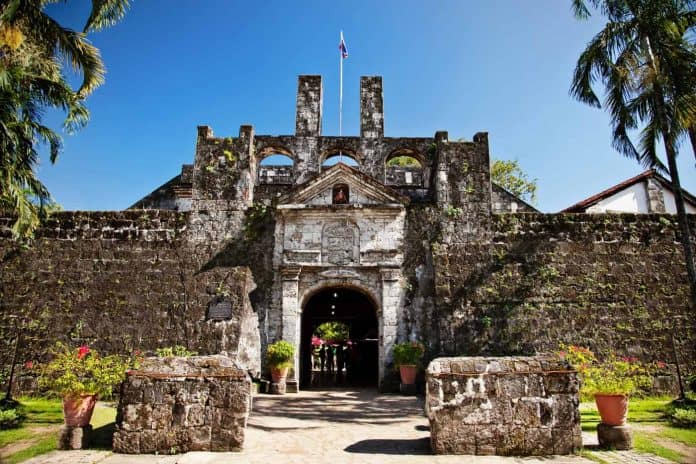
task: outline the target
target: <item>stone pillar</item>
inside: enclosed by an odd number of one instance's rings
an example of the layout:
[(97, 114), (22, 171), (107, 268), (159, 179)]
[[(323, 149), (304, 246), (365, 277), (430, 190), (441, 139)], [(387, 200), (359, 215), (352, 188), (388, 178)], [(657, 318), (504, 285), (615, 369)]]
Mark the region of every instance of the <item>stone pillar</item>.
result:
[(434, 146), (437, 151), (437, 158), (435, 167), (436, 171), (435, 187), (436, 201), (439, 208), (445, 208), (449, 203), (449, 193), (448, 170), (446, 152), (439, 147), (448, 142), (448, 132), (444, 131), (439, 131), (435, 133), (434, 142)]
[(322, 81), (321, 76), (317, 75), (301, 75), (298, 79), (298, 85), (296, 109), (296, 136), (321, 136), (323, 96)]
[(286, 382), (288, 392), (296, 393), (298, 390), (298, 379), (297, 372), (299, 364), (300, 350), (300, 323), (301, 309), (299, 306), (299, 276), (301, 269), (300, 267), (288, 267), (281, 270), (282, 282), (282, 327), (281, 338), (295, 345), (295, 359), (293, 363), (293, 367), (289, 370)]
[(664, 196), (660, 185), (653, 179), (648, 178), (646, 186), (647, 190), (648, 204), (648, 213), (665, 213), (666, 209), (665, 210)]
[(398, 312), (400, 305), (401, 288), (400, 281), (401, 274), (399, 269), (381, 269), (382, 290), (381, 315), (378, 320), (379, 328), (379, 378), (380, 386), (384, 379), (386, 366), (392, 361), (392, 350), (397, 336)]
[(362, 76), (360, 80), (360, 131), (361, 137), (368, 138), (384, 138), (384, 118), (382, 76)]

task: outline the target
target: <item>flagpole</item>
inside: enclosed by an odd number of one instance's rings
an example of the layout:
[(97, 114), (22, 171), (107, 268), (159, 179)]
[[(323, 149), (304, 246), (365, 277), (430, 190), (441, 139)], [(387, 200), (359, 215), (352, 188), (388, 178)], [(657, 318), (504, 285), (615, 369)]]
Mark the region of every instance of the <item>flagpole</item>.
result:
[[(342, 112), (343, 90), (343, 61), (344, 59), (342, 50), (339, 54), (340, 66), (340, 79), (339, 102), (339, 136), (342, 136)], [(342, 44), (344, 42), (342, 29), (340, 32), (340, 38)], [(342, 153), (343, 152), (339, 151), (339, 162), (342, 162)]]

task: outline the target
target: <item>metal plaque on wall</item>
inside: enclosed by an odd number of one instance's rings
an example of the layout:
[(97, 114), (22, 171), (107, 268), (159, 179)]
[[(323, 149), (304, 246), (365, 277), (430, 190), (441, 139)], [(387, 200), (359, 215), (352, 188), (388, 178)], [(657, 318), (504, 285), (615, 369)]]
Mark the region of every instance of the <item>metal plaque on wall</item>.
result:
[(226, 300), (222, 300), (220, 301), (215, 301), (210, 303), (208, 307), (207, 320), (220, 321), (228, 320), (232, 318), (232, 305), (230, 301)]

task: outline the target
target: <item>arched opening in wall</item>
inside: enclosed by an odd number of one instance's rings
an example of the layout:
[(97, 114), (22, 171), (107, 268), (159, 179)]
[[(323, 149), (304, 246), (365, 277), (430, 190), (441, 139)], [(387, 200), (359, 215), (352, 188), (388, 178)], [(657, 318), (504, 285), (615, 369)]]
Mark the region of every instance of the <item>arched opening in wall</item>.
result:
[(322, 164), (322, 169), (327, 168), (339, 163), (339, 162), (352, 167), (359, 169), (359, 163), (354, 156), (348, 153), (344, 152), (336, 152), (331, 154), (325, 158)]
[(259, 162), (258, 169), (258, 184), (292, 184), (294, 180), (294, 161), (291, 157), (284, 153), (276, 152), (270, 152)]
[(419, 156), (415, 151), (407, 149), (402, 149), (391, 153), (385, 164), (385, 185), (404, 187), (419, 187), (423, 185), (423, 167)]
[(367, 387), (377, 387), (378, 379), (379, 346), (376, 307), (370, 298), (361, 292), (351, 288), (339, 287), (330, 287), (319, 291), (310, 297), (303, 309), (301, 327), (300, 354), (300, 388)]

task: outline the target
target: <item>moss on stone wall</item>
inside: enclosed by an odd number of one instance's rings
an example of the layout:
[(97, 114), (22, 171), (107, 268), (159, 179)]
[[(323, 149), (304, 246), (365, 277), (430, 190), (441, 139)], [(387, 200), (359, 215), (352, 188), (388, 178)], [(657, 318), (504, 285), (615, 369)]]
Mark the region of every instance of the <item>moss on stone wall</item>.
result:
[(553, 350), (562, 342), (589, 346), (601, 354), (612, 350), (649, 360), (673, 361), (669, 336), (676, 334), (682, 357), (693, 367), (696, 356), (696, 319), (688, 304), (688, 287), (681, 249), (677, 241), (675, 218), (666, 215), (580, 215), (507, 214), (491, 217), (491, 237), (485, 241), (447, 244), (435, 248), (436, 291), (442, 351), (453, 354), (503, 354), (530, 353)]

